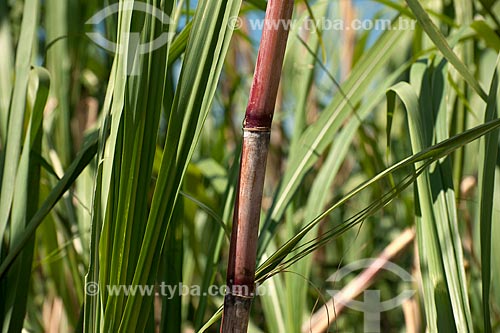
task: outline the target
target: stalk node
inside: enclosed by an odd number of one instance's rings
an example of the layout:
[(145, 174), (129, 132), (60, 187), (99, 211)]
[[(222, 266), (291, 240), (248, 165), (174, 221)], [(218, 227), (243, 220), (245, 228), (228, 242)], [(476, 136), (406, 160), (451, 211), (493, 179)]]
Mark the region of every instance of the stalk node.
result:
[(243, 131), (252, 132), (271, 132), (271, 129), (268, 127), (245, 127), (244, 126)]

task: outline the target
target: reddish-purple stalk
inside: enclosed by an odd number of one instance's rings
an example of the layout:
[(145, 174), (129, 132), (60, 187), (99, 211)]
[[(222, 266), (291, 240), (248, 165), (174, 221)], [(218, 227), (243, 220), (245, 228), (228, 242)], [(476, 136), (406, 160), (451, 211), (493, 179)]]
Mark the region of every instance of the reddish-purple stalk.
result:
[(258, 234), (265, 173), (271, 127), (288, 35), (288, 29), (293, 10), (293, 0), (269, 0), (268, 3), (260, 47), (248, 104), (243, 125), (243, 143), (238, 188), (233, 221), (227, 276), (227, 284), (228, 290), (224, 303), (224, 311), (221, 329), (222, 333), (247, 332), (251, 304), (255, 291), (255, 275)]

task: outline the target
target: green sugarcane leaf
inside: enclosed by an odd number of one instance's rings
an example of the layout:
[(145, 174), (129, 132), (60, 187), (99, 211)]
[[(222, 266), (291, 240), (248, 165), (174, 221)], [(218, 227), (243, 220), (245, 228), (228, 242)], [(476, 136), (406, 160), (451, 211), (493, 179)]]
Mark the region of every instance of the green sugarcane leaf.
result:
[(34, 0), (26, 1), (23, 11), (23, 16), (20, 39), (16, 54), (15, 73), (16, 73), (9, 116), (5, 153), (5, 161), (9, 161), (8, 167), (3, 168), (3, 174), (0, 192), (0, 253), (3, 248), (4, 235), (8, 225), (11, 212), (12, 201), (15, 190), (15, 183), (21, 150), (22, 137), (26, 106), (26, 99), (33, 48), (35, 42), (39, 5), (38, 1)]
[[(30, 113), (30, 119), (19, 163), (19, 167), (16, 175), (15, 190), (13, 200), (10, 233), (10, 239), (11, 245), (18, 244), (24, 233), (26, 227), (26, 223), (38, 209), (39, 188), (40, 180), (40, 165), (37, 160), (32, 158), (35, 152), (39, 154), (41, 149), (41, 131), (43, 114), (50, 88), (50, 75), (44, 68), (35, 68), (30, 73), (28, 89), (28, 109)], [(2, 282), (6, 290), (5, 301), (6, 308), (10, 310), (5, 314), (3, 324), (4, 330), (21, 331), (25, 317), (30, 279), (30, 275), (23, 272), (31, 271), (34, 246), (34, 240), (32, 236)]]
[[(483, 157), (483, 163), (480, 167), (479, 180), (480, 185), (479, 189), (480, 193), (479, 199), (480, 205), (480, 214), (479, 212), (481, 243), (482, 298), (483, 312), (483, 323), (485, 332), (492, 332), (492, 328), (490, 312), (490, 292), (492, 275), (491, 275), (492, 241), (493, 219), (495, 183), (495, 171), (497, 166), (497, 162), (500, 132), (496, 130), (484, 137), (481, 148)], [(491, 121), (499, 118), (500, 102), (498, 97), (500, 93), (499, 77), (500, 71), (500, 55), (497, 60), (495, 71), (493, 75), (488, 101), (485, 114), (485, 122)]]
[(35, 233), (38, 226), (42, 223), (44, 218), (49, 214), (51, 210), (73, 184), (80, 174), (88, 165), (92, 161), (96, 154), (98, 137), (97, 133), (91, 133), (87, 138), (81, 150), (67, 170), (65, 174), (50, 193), (48, 197), (44, 200), (40, 207), (27, 224), (25, 229), (17, 244), (13, 244), (9, 253), (0, 265), (0, 279), (4, 276), (16, 258)]
[[(295, 150), (290, 152), (288, 166), (285, 172), (281, 186), (275, 197), (272, 207), (266, 216), (266, 220), (259, 237), (259, 244), (258, 257), (262, 256), (284, 212), (300, 185), (304, 177), (331, 142), (346, 119), (353, 116), (353, 106), (360, 102), (363, 97), (363, 92), (379, 73), (383, 66), (397, 50), (398, 42), (405, 34), (400, 31), (391, 30), (384, 33), (373, 47), (358, 63), (346, 81), (341, 87), (343, 92), (336, 95), (332, 102), (322, 113), (318, 120), (301, 135), (300, 141)], [(377, 87), (376, 96), (381, 99), (385, 90), (390, 86), (391, 82), (384, 82)], [(374, 104), (379, 100), (373, 100)]]
[(500, 51), (500, 38), (492, 28), (484, 21), (480, 20), (475, 20), (471, 25), (472, 28), (477, 32), (478, 36), (484, 40), (488, 46), (489, 47), (495, 49), (497, 52)]
[(457, 56), (453, 51), (446, 40), (446, 38), (439, 31), (421, 5), (418, 0), (406, 0), (408, 5), (414, 14), (420, 24), (429, 37), (446, 58), (456, 69), (463, 77), (466, 81), (485, 102), (487, 99), (487, 95), (473, 75), (467, 67)]

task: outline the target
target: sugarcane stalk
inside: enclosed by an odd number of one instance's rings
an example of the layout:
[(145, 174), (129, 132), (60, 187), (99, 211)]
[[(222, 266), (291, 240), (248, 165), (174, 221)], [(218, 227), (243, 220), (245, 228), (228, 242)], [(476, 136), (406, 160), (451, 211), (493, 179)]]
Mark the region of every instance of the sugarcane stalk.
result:
[(267, 157), (268, 153), (271, 127), (288, 35), (289, 25), (293, 9), (293, 0), (268, 0), (265, 20), (260, 47), (248, 104), (243, 125), (243, 142), (237, 196), (235, 203), (227, 276), (227, 291), (224, 302), (224, 310), (221, 329), (221, 333), (247, 332), (251, 303), (255, 293), (255, 274), (258, 233)]

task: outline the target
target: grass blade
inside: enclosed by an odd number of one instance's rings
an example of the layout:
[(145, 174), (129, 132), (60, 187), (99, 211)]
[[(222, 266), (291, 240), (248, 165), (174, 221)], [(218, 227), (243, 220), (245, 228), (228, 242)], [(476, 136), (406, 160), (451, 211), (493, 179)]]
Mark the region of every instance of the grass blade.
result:
[[(391, 30), (384, 33), (379, 40), (365, 55), (359, 62), (341, 88), (345, 94), (336, 94), (332, 102), (322, 113), (318, 120), (301, 135), (300, 142), (297, 146), (297, 150), (291, 152), (287, 169), (284, 174), (282, 184), (274, 200), (273, 205), (266, 217), (266, 221), (259, 237), (258, 259), (263, 254), (286, 208), (302, 181), (304, 176), (331, 142), (334, 136), (347, 118), (353, 115), (353, 106), (360, 102), (363, 97), (363, 92), (377, 75), (379, 71), (397, 49), (398, 42), (405, 35), (401, 31)], [(391, 83), (385, 82), (377, 87), (380, 93), (379, 98), (383, 97), (384, 92)]]
[(20, 39), (17, 50), (15, 68), (16, 78), (14, 86), (11, 105), (9, 113), (9, 118), (7, 138), (5, 152), (5, 161), (9, 161), (9, 165), (3, 169), (2, 183), (0, 197), (0, 253), (2, 253), (4, 236), (8, 224), (11, 211), (11, 207), (15, 189), (15, 182), (20, 156), (23, 128), (26, 105), (26, 98), (33, 48), (35, 42), (36, 30), (36, 26), (38, 19), (39, 2), (35, 0), (28, 0), (24, 5)]
[(443, 35), (439, 31), (421, 5), (418, 0), (406, 0), (408, 5), (414, 14), (419, 23), (436, 46), (443, 54), (449, 62), (453, 65), (466, 81), (486, 103), (487, 100), (487, 95), (469, 70), (453, 51)]
[[(49, 92), (50, 80), (48, 72), (40, 67), (31, 71), (28, 92), (28, 103), (27, 108), (30, 114), (30, 119), (20, 159), (18, 171), (16, 175), (15, 188), (16, 188), (13, 199), (10, 232), (11, 248), (20, 242), (26, 227), (26, 222), (37, 212), (40, 186), (40, 165), (37, 159), (32, 157), (36, 154), (40, 154), (41, 150), (43, 113)], [(24, 323), (31, 275), (23, 272), (31, 271), (35, 241), (33, 235), (25, 246), (6, 276), (0, 280), (6, 291), (4, 306), (7, 311), (3, 317), (3, 330), (21, 331)]]
[[(492, 230), (493, 219), (495, 183), (495, 171), (497, 164), (499, 130), (495, 130), (484, 137), (484, 141), (481, 148), (484, 158), (484, 162), (480, 169), (479, 179), (480, 187), (480, 195), (479, 199), (480, 205), (481, 263), (482, 277), (483, 324), (485, 332), (492, 332), (490, 309), (490, 295), (491, 281)], [(492, 81), (484, 119), (487, 122), (498, 118), (500, 88), (499, 84), (500, 62), (500, 55), (497, 61), (496, 66)]]

